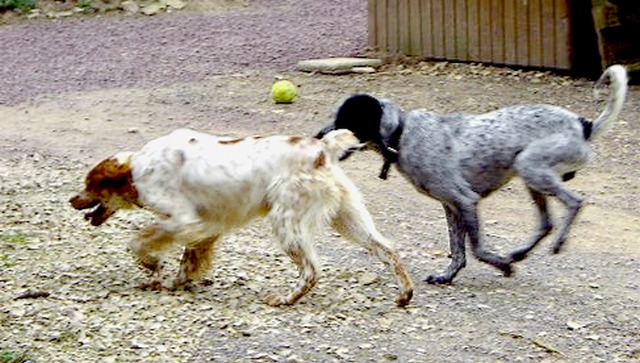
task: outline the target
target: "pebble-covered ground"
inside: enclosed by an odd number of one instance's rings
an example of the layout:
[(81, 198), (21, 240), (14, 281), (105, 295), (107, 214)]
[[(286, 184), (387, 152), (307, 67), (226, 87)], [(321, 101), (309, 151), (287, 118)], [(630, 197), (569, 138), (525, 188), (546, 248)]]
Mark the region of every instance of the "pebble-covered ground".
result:
[[(83, 174), (95, 163), (115, 151), (140, 147), (144, 142), (180, 126), (236, 137), (251, 134), (312, 134), (328, 121), (337, 102), (352, 92), (365, 91), (396, 100), (406, 108), (425, 108), (439, 112), (480, 112), (515, 103), (541, 102), (558, 104), (593, 120), (600, 108), (591, 100), (592, 81), (538, 72), (481, 66), (423, 62), (411, 66), (388, 65), (375, 74), (336, 76), (304, 74), (291, 71), (291, 63), (300, 58), (357, 54), (365, 42), (364, 1), (259, 1), (223, 12), (180, 12), (152, 17), (88, 17), (21, 23), (0, 27), (0, 50), (19, 43), (23, 51), (0, 53), (0, 60), (11, 60), (16, 73), (0, 66), (0, 235), (0, 362), (577, 362), (632, 362), (640, 360), (640, 198), (639, 89), (632, 87), (621, 119), (594, 145), (599, 157), (567, 185), (588, 198), (563, 254), (550, 256), (547, 241), (517, 268), (510, 279), (472, 258), (451, 286), (431, 286), (421, 280), (449, 264), (447, 234), (441, 206), (414, 191), (394, 170), (386, 182), (376, 178), (381, 162), (373, 153), (358, 154), (342, 164), (363, 194), (380, 231), (396, 243), (415, 285), (415, 298), (406, 309), (397, 308), (393, 302), (397, 289), (387, 269), (357, 246), (348, 245), (329, 229), (317, 239), (323, 266), (318, 285), (294, 307), (271, 308), (262, 301), (268, 291), (289, 289), (296, 279), (294, 265), (275, 247), (267, 224), (259, 221), (220, 242), (207, 282), (185, 291), (146, 292), (138, 286), (149, 279), (126, 250), (126, 243), (152, 219), (145, 211), (121, 212), (101, 228), (92, 228), (67, 202), (82, 186)], [(480, 204), (486, 244), (502, 254), (519, 246), (535, 225), (534, 210), (524, 189), (517, 180)], [(234, 49), (219, 49), (221, 63), (205, 40), (231, 24), (257, 31), (244, 37), (254, 51), (236, 59)], [(274, 105), (269, 98), (269, 88), (276, 76), (284, 76), (299, 86), (299, 97), (293, 105)], [(271, 40), (266, 21), (286, 14), (297, 28), (284, 43)], [(259, 51), (262, 43), (291, 55), (288, 62), (268, 63), (269, 50)], [(204, 55), (183, 58), (198, 44), (181, 44), (192, 38), (202, 39)], [(553, 203), (554, 220), (562, 219), (563, 207)], [(164, 37), (170, 50), (164, 59), (160, 44)], [(51, 46), (51, 56), (39, 56), (38, 50)], [(174, 269), (180, 254), (176, 249), (170, 256)], [(121, 62), (122, 53), (138, 55)]]

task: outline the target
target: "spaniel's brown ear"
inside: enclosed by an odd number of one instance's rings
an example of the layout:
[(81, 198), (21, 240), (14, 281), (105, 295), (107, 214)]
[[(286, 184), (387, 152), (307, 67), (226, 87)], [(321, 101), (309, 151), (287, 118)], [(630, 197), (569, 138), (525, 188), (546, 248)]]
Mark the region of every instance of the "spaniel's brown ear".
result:
[(106, 179), (120, 179), (124, 176), (131, 174), (131, 167), (130, 163), (131, 159), (131, 154), (119, 154), (104, 160), (94, 167), (88, 177), (99, 180)]

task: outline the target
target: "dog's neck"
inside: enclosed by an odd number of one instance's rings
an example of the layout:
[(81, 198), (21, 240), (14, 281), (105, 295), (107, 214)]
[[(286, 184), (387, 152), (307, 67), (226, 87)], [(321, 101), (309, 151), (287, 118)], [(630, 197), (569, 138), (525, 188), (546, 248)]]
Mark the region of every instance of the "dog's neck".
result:
[(399, 144), (402, 134), (404, 126), (404, 112), (396, 104), (382, 99), (381, 104), (383, 112), (380, 125), (380, 132), (382, 144), (380, 147), (380, 151), (385, 160), (379, 176), (383, 180), (387, 178), (390, 167), (392, 163), (397, 163), (399, 154)]
[[(402, 132), (404, 112), (397, 104), (387, 100), (379, 100), (383, 111), (380, 123), (380, 133), (382, 140), (386, 143), (392, 143), (395, 141), (396, 145), (392, 145), (396, 147), (399, 140), (399, 136)], [(394, 136), (398, 136), (398, 140), (392, 140)]]

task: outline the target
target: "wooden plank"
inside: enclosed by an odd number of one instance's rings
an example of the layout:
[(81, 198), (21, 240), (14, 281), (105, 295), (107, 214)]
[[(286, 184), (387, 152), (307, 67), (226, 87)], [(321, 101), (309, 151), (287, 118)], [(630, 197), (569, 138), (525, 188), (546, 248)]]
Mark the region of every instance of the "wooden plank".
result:
[(388, 33), (387, 24), (386, 12), (387, 6), (387, 0), (372, 0), (377, 3), (376, 8), (376, 47), (378, 51), (386, 52), (388, 48), (387, 43), (387, 31)]
[(479, 59), (484, 62), (492, 62), (492, 40), (491, 17), (491, 0), (479, 0), (479, 13), (480, 19), (479, 23), (480, 45), (480, 55)]
[(555, 35), (556, 21), (554, 7), (555, 7), (554, 0), (542, 0), (541, 9), (541, 20), (542, 42), (541, 44), (542, 48), (542, 66), (547, 67), (556, 68), (555, 51), (555, 41), (556, 43)]
[(467, 37), (468, 59), (472, 61), (480, 61), (480, 36), (479, 13), (479, 0), (467, 0), (467, 27), (468, 35)]
[(368, 29), (368, 43), (369, 47), (377, 48), (377, 33), (378, 27), (376, 23), (377, 10), (376, 8), (377, 0), (368, 0), (368, 9), (367, 7), (368, 15), (367, 23)]
[(444, 38), (445, 58), (454, 60), (458, 59), (456, 56), (456, 19), (455, 4), (455, 0), (444, 0), (444, 12), (443, 16), (444, 20)]
[(535, 67), (539, 67), (543, 65), (542, 38), (542, 25), (541, 0), (529, 0), (529, 46), (530, 50), (529, 55), (529, 64)]
[(515, 65), (517, 64), (517, 50), (518, 46), (516, 20), (517, 15), (516, 12), (516, 6), (515, 2), (519, 0), (504, 0), (504, 52), (504, 64)]
[(492, 62), (502, 64), (504, 63), (505, 54), (504, 35), (504, 23), (503, 4), (503, 0), (491, 0), (491, 31), (492, 39), (491, 37), (492, 51)]
[(421, 55), (428, 58), (434, 58), (433, 35), (433, 23), (431, 14), (432, 14), (432, 0), (421, 0), (421, 7), (420, 11), (421, 17), (421, 39), (422, 51)]
[(517, 60), (517, 64), (524, 66), (530, 66), (529, 49), (529, 0), (516, 0), (515, 4), (516, 14), (516, 41), (518, 46), (516, 50)]
[(445, 24), (444, 21), (444, 1), (448, 0), (431, 0), (432, 6), (431, 19), (432, 23), (433, 45), (433, 57), (440, 59), (444, 59), (446, 54), (444, 39), (444, 28)]
[(398, 6), (398, 50), (403, 54), (407, 55), (411, 53), (410, 36), (409, 30), (410, 28), (408, 7), (409, 5), (409, 0), (397, 0)]
[(569, 0), (557, 0), (555, 4), (555, 14), (554, 12), (556, 26), (555, 37), (555, 61), (558, 68), (563, 69), (571, 69), (571, 55), (572, 51), (569, 13)]
[(455, 24), (456, 40), (455, 51), (456, 59), (463, 60), (469, 60), (468, 43), (468, 34), (467, 11), (466, 0), (456, 0), (455, 5), (455, 17), (456, 21)]
[(388, 0), (387, 3), (387, 48), (388, 52), (395, 54), (399, 51), (399, 30), (400, 22), (399, 24), (398, 0)]
[(420, 9), (421, 1), (419, 0), (410, 0), (409, 8), (410, 24), (410, 40), (412, 51), (411, 55), (417, 56), (423, 54), (422, 42), (421, 27), (422, 19), (420, 18), (421, 12), (421, 7)]

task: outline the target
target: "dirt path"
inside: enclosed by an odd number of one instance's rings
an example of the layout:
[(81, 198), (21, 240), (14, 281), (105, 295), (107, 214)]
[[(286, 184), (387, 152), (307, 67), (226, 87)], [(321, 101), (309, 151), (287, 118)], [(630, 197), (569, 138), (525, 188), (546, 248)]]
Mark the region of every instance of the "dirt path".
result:
[[(148, 140), (177, 127), (190, 127), (218, 134), (311, 134), (328, 121), (338, 100), (352, 92), (365, 91), (396, 100), (407, 108), (426, 108), (442, 112), (460, 111), (479, 112), (510, 104), (541, 102), (559, 104), (591, 119), (600, 111), (591, 99), (591, 81), (473, 66), (458, 66), (426, 63), (410, 68), (392, 66), (374, 75), (322, 76), (288, 71), (297, 58), (358, 53), (364, 40), (364, 14), (354, 16), (360, 26), (348, 27), (341, 14), (363, 6), (360, 1), (266, 2), (221, 13), (183, 14), (150, 18), (87, 19), (0, 28), (0, 46), (5, 50), (7, 36), (33, 39), (22, 44), (24, 55), (9, 55), (20, 71), (0, 73), (0, 158), (0, 353), (26, 351), (37, 362), (536, 362), (632, 362), (640, 360), (640, 198), (639, 89), (633, 86), (620, 121), (594, 146), (599, 157), (568, 185), (589, 198), (563, 254), (550, 256), (547, 242), (517, 268), (514, 278), (503, 278), (493, 269), (472, 259), (452, 286), (435, 287), (421, 280), (448, 265), (446, 228), (440, 205), (416, 193), (394, 170), (386, 183), (375, 178), (381, 161), (373, 154), (359, 154), (343, 165), (362, 191), (382, 233), (395, 241), (416, 284), (415, 300), (408, 309), (397, 309), (392, 302), (396, 289), (388, 272), (356, 246), (348, 245), (328, 232), (318, 243), (323, 265), (321, 280), (311, 293), (295, 306), (275, 309), (261, 302), (268, 290), (283, 290), (295, 281), (293, 265), (273, 246), (266, 223), (257, 223), (220, 243), (210, 285), (173, 293), (142, 292), (136, 286), (146, 279), (125, 249), (126, 243), (150, 218), (144, 212), (122, 213), (102, 228), (91, 228), (66, 202), (79, 187), (87, 167), (117, 150), (137, 148)], [(520, 244), (534, 227), (534, 211), (520, 183), (516, 181), (481, 204), (487, 245), (503, 254)], [(183, 43), (192, 38), (203, 41), (230, 24), (256, 31), (250, 52), (201, 45), (207, 54), (178, 61), (198, 44)], [(275, 75), (284, 75), (300, 87), (300, 98), (292, 105), (273, 105), (267, 94)], [(298, 29), (283, 43), (270, 38), (267, 21), (273, 17), (296, 15)], [(13, 300), (29, 289), (50, 291), (50, 298)], [(29, 73), (21, 61), (30, 59), (50, 72)], [(39, 57), (34, 49), (50, 45), (59, 57)], [(115, 58), (122, 53), (139, 54), (130, 62)], [(558, 204), (552, 204), (555, 221), (565, 212)], [(56, 44), (60, 32), (75, 40)], [(167, 41), (163, 54), (160, 38)]]

